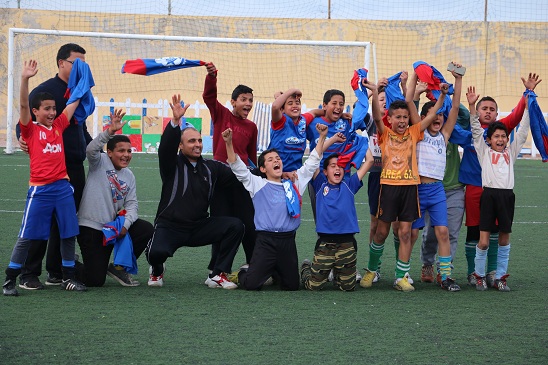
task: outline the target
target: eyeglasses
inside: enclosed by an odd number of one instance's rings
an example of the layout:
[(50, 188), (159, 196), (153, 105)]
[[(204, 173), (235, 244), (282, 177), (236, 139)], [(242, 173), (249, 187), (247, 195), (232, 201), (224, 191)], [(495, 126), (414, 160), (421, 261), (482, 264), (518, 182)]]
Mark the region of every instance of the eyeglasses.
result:
[(69, 59), (64, 59), (64, 61), (71, 63), (69, 64), (74, 64), (74, 61), (68, 60)]

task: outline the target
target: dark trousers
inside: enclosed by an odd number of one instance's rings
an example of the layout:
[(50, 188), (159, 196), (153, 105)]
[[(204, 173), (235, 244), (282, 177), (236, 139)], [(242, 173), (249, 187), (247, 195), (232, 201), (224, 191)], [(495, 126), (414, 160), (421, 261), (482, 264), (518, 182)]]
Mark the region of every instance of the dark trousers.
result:
[(279, 233), (259, 231), (257, 234), (256, 244), (252, 258), (247, 271), (241, 270), (238, 276), (238, 280), (242, 287), (248, 290), (259, 290), (269, 277), (276, 274), (280, 282), (281, 288), (287, 290), (298, 290), (300, 283), (297, 253), (295, 239), (295, 232), (289, 232)]
[[(246, 262), (249, 263), (252, 257), (256, 239), (254, 220), (254, 207), (249, 193), (242, 184), (237, 184), (231, 189), (225, 189), (221, 188), (216, 190), (213, 195), (210, 205), (211, 217), (235, 217), (240, 219), (243, 223), (245, 227), (245, 232), (242, 241), (242, 246), (244, 250), (246, 258)], [(208, 267), (211, 271), (219, 250), (218, 244), (212, 243), (212, 255), (210, 263)]]
[[(82, 280), (87, 287), (99, 287), (104, 285), (111, 254), (114, 246), (110, 245), (103, 246), (103, 232), (86, 226), (80, 226), (80, 233), (78, 236), (78, 242), (82, 254), (82, 258), (84, 266), (84, 274)], [(143, 252), (153, 234), (154, 229), (151, 223), (145, 220), (137, 219), (129, 228), (128, 233), (132, 240), (134, 255), (138, 258)]]
[(160, 275), (163, 271), (162, 266), (169, 256), (171, 258), (177, 249), (184, 246), (193, 247), (198, 247), (210, 244), (216, 244), (218, 248), (216, 259), (211, 269), (215, 275), (222, 272), (230, 273), (233, 261), (238, 249), (239, 244), (244, 233), (244, 226), (239, 219), (231, 217), (210, 217), (201, 221), (187, 226), (177, 225), (170, 222), (162, 221), (158, 221), (155, 226), (153, 235), (146, 250), (146, 256), (149, 263), (153, 268), (153, 275)]
[[(30, 277), (40, 277), (42, 270), (42, 262), (45, 255), (46, 257), (46, 271), (52, 276), (58, 278), (62, 277), (61, 239), (60, 239), (59, 230), (56, 219), (52, 219), (52, 225), (49, 240), (33, 240), (28, 253), (27, 259), (22, 269), (21, 278), (23, 282)], [(67, 172), (70, 179), (70, 182), (74, 189), (74, 197), (76, 206), (76, 210), (78, 210), (85, 184), (85, 170), (83, 164), (80, 166), (67, 167)]]

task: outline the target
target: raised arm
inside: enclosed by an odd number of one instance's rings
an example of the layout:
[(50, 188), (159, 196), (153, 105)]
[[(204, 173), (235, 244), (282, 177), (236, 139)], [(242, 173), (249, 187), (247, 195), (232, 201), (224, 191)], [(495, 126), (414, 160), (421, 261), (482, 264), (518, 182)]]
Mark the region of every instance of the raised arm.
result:
[(408, 71), (402, 70), (400, 76), (400, 83), (402, 91), (402, 94), (405, 95), (407, 94), (407, 88), (408, 78), (409, 76)]
[(122, 109), (115, 109), (114, 113), (111, 113), (110, 118), (110, 123), (109, 128), (100, 134), (87, 145), (86, 151), (86, 155), (90, 166), (90, 170), (97, 165), (100, 160), (102, 151), (104, 146), (108, 141), (116, 132), (116, 131), (120, 130), (127, 121), (122, 121), (122, 119), (125, 114)]
[(469, 106), (470, 116), (472, 117), (476, 116), (477, 113), (476, 108), (476, 103), (479, 98), (480, 94), (476, 94), (476, 91), (475, 86), (469, 86), (467, 90), (466, 95)]
[[(459, 110), (461, 93), (462, 91), (462, 76), (453, 71), (451, 72), (455, 79), (453, 99), (452, 100), (452, 106), (447, 119), (441, 130), (442, 134), (443, 134), (445, 139), (445, 143), (447, 144), (457, 121)], [(456, 67), (461, 67), (461, 64), (455, 64)]]
[[(423, 132), (437, 117), (437, 113), (439, 109), (443, 106), (444, 100), (449, 90), (448, 84), (443, 83), (439, 85), (441, 93), (440, 96), (433, 107), (429, 111), (426, 117), (420, 121), (420, 128)], [(408, 109), (415, 109), (414, 104)]]
[(378, 98), (378, 86), (368, 81), (364, 85), (371, 93), (372, 99), (371, 103), (372, 111), (372, 116), (377, 128), (377, 132), (379, 135), (383, 133), (385, 127), (382, 121), (382, 111), (380, 110)]
[[(315, 150), (321, 160), (323, 154), (329, 147), (335, 143), (339, 143), (344, 142), (346, 138), (343, 133), (339, 132), (333, 135), (333, 136), (326, 140), (326, 137), (328, 132), (328, 128), (325, 124), (318, 123), (316, 126), (317, 131), (318, 131), (320, 136), (316, 145)], [(317, 176), (321, 169), (317, 168), (313, 175), (313, 179)]]
[(302, 93), (299, 89), (291, 88), (286, 91), (280, 95), (276, 97), (275, 93), (275, 99), (272, 105), (272, 109), (271, 113), (272, 117), (272, 123), (278, 122), (283, 116), (282, 108), (285, 103), (289, 97), (293, 96), (298, 99), (302, 98)]
[(20, 120), (21, 124), (26, 126), (31, 120), (31, 116), (29, 102), (29, 79), (37, 74), (38, 70), (37, 66), (37, 62), (34, 60), (24, 61), (23, 69), (21, 75), (20, 98)]
[(358, 177), (360, 181), (362, 180), (365, 175), (369, 170), (372, 166), (374, 162), (374, 159), (372, 154), (371, 149), (368, 148), (368, 151), (367, 151), (365, 160), (357, 171)]
[(405, 95), (410, 115), (410, 120), (413, 125), (419, 123), (421, 119), (416, 106), (414, 102), (414, 98), (417, 84), (418, 80), (418, 76), (414, 71), (409, 80), (409, 86)]
[(228, 156), (227, 161), (230, 164), (235, 163), (237, 159), (234, 150), (232, 140), (232, 136), (233, 132), (231, 128), (229, 128), (222, 132), (222, 137), (225, 142), (226, 145), (227, 155)]

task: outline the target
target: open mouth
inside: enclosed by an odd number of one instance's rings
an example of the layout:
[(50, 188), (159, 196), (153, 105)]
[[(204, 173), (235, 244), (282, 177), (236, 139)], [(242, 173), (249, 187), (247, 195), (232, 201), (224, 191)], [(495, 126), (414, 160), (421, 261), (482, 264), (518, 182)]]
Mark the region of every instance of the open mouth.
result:
[(341, 172), (340, 171), (336, 171), (334, 174), (334, 177), (338, 178), (341, 177)]
[(273, 169), (276, 171), (281, 169), (281, 165), (279, 163), (275, 163), (273, 166)]

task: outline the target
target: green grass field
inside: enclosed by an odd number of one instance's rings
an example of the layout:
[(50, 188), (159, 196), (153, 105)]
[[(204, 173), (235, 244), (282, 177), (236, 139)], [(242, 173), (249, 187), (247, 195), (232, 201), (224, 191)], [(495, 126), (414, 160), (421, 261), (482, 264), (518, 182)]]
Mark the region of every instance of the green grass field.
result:
[[(369, 364), (546, 364), (548, 353), (547, 279), (548, 235), (548, 199), (547, 195), (548, 165), (535, 161), (519, 160), (516, 165), (516, 210), (509, 271), (511, 292), (503, 293), (492, 290), (481, 292), (465, 285), (464, 228), (461, 232), (454, 276), (464, 289), (460, 292), (450, 294), (431, 284), (416, 283), (416, 292), (399, 293), (391, 288), (395, 257), (390, 237), (383, 258), (383, 280), (371, 289), (345, 293), (330, 287), (320, 292), (284, 292), (272, 287), (257, 292), (214, 290), (204, 285), (210, 248), (182, 248), (168, 262), (164, 288), (147, 288), (148, 267), (144, 256), (138, 260), (140, 271), (137, 278), (143, 285), (126, 289), (108, 277), (104, 288), (93, 288), (85, 293), (64, 292), (54, 286), (41, 291), (20, 290), (20, 297), (0, 297), (0, 364)], [(0, 155), (0, 260), (2, 270), (6, 267), (19, 229), (27, 189), (28, 157), (18, 152), (14, 155)], [(160, 192), (160, 181), (156, 155), (135, 155), (131, 165), (137, 178), (141, 217), (153, 221)], [(297, 236), (299, 260), (312, 257), (315, 235), (309, 204), (305, 196), (302, 224)], [(358, 235), (358, 262), (360, 269), (366, 265), (368, 257), (367, 242), (369, 219), (366, 189), (360, 191), (357, 205), (362, 233)], [(418, 245), (413, 252), (411, 275), (418, 282), (421, 276)], [(239, 252), (234, 264), (235, 269), (243, 262), (243, 252)]]

